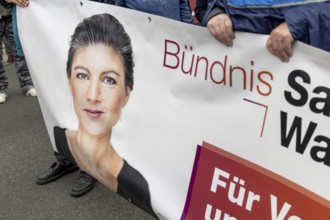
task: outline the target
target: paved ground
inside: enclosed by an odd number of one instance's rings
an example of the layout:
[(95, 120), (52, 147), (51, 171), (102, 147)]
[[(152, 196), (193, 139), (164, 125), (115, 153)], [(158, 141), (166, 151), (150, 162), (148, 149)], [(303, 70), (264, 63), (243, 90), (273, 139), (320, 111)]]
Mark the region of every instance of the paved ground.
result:
[(113, 220), (118, 219), (153, 219), (151, 216), (131, 204), (99, 183), (96, 186), (91, 192), (80, 198), (74, 198), (70, 196), (70, 189), (78, 174), (77, 172), (69, 174), (56, 181), (46, 185), (40, 186), (35, 183), (35, 178), (37, 174), (50, 166), (54, 159), (53, 152), (40, 109), (38, 99), (24, 96), (18, 85), (14, 65), (10, 63), (6, 68), (10, 83), (9, 88), (9, 97), (6, 103), (0, 105), (0, 219), (71, 219), (109, 219)]

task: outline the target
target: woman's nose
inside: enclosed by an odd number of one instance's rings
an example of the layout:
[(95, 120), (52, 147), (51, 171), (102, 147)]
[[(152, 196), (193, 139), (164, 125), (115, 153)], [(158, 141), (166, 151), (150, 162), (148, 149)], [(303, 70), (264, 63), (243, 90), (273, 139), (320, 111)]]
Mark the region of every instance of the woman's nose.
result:
[(88, 101), (92, 102), (96, 102), (100, 101), (100, 90), (101, 90), (99, 82), (96, 80), (91, 80), (88, 87), (87, 96)]

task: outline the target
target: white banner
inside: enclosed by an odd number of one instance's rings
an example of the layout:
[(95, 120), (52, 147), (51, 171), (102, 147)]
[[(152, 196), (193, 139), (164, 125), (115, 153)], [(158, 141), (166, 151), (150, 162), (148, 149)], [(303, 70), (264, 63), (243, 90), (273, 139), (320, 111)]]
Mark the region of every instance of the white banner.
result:
[[(160, 219), (225, 219), (230, 216), (234, 219), (290, 219), (327, 219), (330, 213), (330, 138), (329, 134), (330, 100), (330, 54), (300, 43), (294, 44), (294, 54), (289, 63), (284, 63), (269, 53), (265, 47), (267, 36), (237, 32), (233, 47), (227, 48), (212, 38), (206, 28), (182, 23), (156, 16), (113, 6), (81, 0), (33, 0), (29, 6), (18, 10), (19, 33), (30, 71), (32, 75), (47, 128), (55, 150), (53, 126), (76, 130), (78, 123), (67, 81), (66, 66), (70, 38), (79, 22), (93, 14), (109, 13), (119, 20), (132, 40), (135, 66), (134, 71), (134, 88), (118, 122), (112, 132), (111, 143), (119, 154), (144, 176), (149, 186), (152, 209)], [(199, 149), (208, 149), (216, 155), (221, 155), (230, 160), (226, 164), (239, 164), (236, 170), (229, 170), (235, 166), (221, 167), (222, 163), (217, 159), (202, 162), (203, 152)], [(194, 204), (199, 198), (194, 196), (196, 191), (204, 192), (205, 201)], [(201, 166), (210, 167), (210, 176), (204, 176), (198, 171), (206, 169)], [(200, 179), (206, 184), (205, 189), (197, 184)]]

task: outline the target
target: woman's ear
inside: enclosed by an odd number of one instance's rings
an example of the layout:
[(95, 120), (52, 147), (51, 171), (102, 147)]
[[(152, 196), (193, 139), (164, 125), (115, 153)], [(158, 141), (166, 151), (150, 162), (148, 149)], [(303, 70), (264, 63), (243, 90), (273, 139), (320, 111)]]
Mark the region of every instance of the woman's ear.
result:
[(125, 95), (122, 107), (124, 107), (128, 102), (130, 96), (131, 90), (131, 89), (127, 87), (126, 90), (126, 97)]

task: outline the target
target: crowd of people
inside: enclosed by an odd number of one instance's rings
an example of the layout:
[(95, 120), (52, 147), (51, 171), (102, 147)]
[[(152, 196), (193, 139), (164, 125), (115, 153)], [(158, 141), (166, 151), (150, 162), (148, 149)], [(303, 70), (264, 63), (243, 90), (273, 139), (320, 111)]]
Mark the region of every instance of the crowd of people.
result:
[[(165, 1), (147, 0), (90, 0), (96, 2), (115, 5), (162, 16), (182, 22), (205, 26), (213, 37), (226, 46), (233, 47), (236, 31), (264, 34), (269, 35), (266, 45), (268, 51), (284, 62), (288, 62), (293, 55), (293, 45), (295, 41), (300, 41), (320, 49), (330, 52), (330, 0), (319, 1), (299, 0), (280, 0), (275, 2), (263, 0), (248, 0), (244, 1), (232, 0), (198, 0), (194, 1), (182, 0), (169, 0)], [(91, 141), (94, 132), (88, 132), (88, 126), (83, 124), (84, 119), (79, 119), (79, 110), (75, 109), (80, 122), (78, 131), (68, 131), (64, 128), (54, 128), (58, 152), (54, 152), (55, 160), (50, 167), (38, 175), (36, 183), (42, 185), (56, 180), (66, 174), (79, 170), (79, 175), (71, 190), (71, 195), (75, 197), (81, 196), (93, 189), (98, 180), (113, 189), (120, 191), (120, 187), (130, 187), (131, 183), (122, 183), (118, 176), (118, 183), (114, 180), (108, 181), (95, 170), (90, 169), (96, 164), (87, 164), (78, 148), (83, 144), (74, 141), (77, 135), (85, 135)], [(20, 44), (15, 17), (15, 6), (28, 7), (29, 0), (0, 0), (2, 6), (0, 24), (0, 44), (4, 36), (9, 44), (13, 55), (19, 81), (24, 94), (28, 96), (37, 96)], [(102, 15), (84, 20), (80, 25), (83, 30), (85, 24), (109, 21), (109, 29), (103, 30), (105, 34), (115, 30), (110, 24), (116, 23), (116, 30), (122, 29), (114, 17)], [(126, 169), (133, 173), (137, 179), (141, 180), (142, 188), (146, 188), (144, 178), (121, 157), (115, 153), (118, 163), (113, 166), (120, 166), (116, 170), (117, 175)], [(76, 75), (72, 76), (72, 59), (77, 53), (81, 57), (86, 55), (75, 50), (69, 53), (67, 72), (69, 83), (71, 87), (70, 91), (74, 93), (76, 85), (73, 81), (87, 76)], [(4, 103), (8, 95), (8, 82), (2, 62), (0, 62), (0, 103)], [(123, 81), (121, 89), (121, 101), (125, 106), (133, 85)], [(151, 208), (148, 197), (141, 206), (145, 210), (155, 216)], [(87, 43), (79, 46), (92, 51), (95, 49)], [(123, 60), (123, 54), (114, 53), (115, 59)], [(126, 195), (129, 190), (125, 189), (126, 193), (120, 192), (125, 197), (134, 197), (135, 195)], [(105, 45), (110, 44), (97, 39), (92, 39)], [(113, 51), (111, 46), (97, 49), (100, 50), (106, 49)], [(121, 31), (122, 38), (127, 38), (126, 33)], [(121, 63), (132, 67), (133, 63)], [(193, 15), (198, 22), (194, 22)], [(79, 96), (73, 94), (74, 99)], [(79, 37), (73, 34), (72, 38)], [(107, 144), (104, 149), (110, 148)], [(78, 98), (73, 102), (79, 102)], [(113, 175), (109, 170), (109, 176)], [(115, 51), (120, 51), (117, 47)], [(87, 63), (85, 68), (89, 68)], [(93, 161), (90, 157), (88, 161)]]

